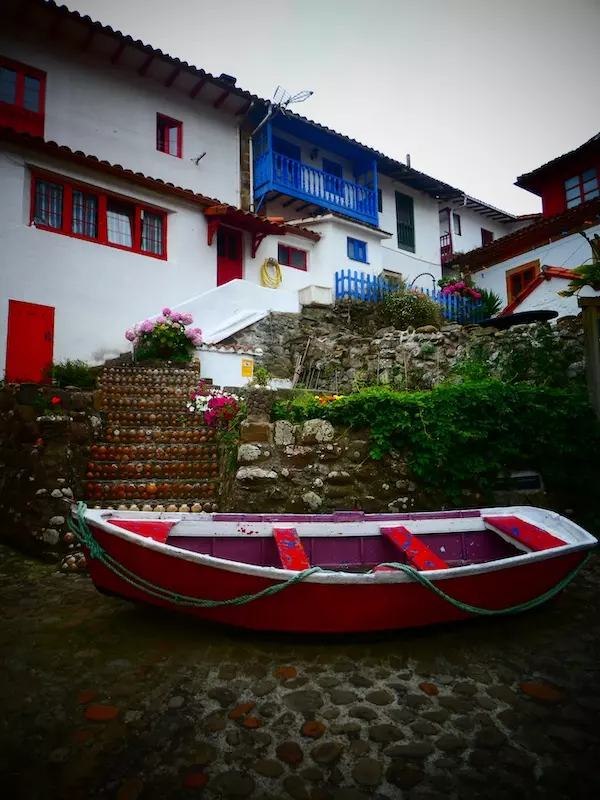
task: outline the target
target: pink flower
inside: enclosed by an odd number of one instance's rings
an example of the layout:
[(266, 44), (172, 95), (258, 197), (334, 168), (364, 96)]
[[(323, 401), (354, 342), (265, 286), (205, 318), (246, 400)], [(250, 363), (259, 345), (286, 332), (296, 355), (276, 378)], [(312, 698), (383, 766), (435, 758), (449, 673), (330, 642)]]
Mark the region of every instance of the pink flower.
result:
[(482, 295), (481, 294), (481, 293), (476, 291), (472, 291), (471, 293), (473, 298), (476, 299), (480, 299)]
[(180, 329), (178, 328), (183, 327), (178, 323), (180, 322), (173, 322), (172, 325), (173, 328)]
[(141, 333), (150, 333), (153, 331), (154, 327), (154, 322), (150, 320), (146, 320), (141, 323), (140, 328)]
[(457, 290), (466, 288), (465, 287), (465, 283), (462, 281), (456, 283), (454, 288)]
[(164, 316), (159, 316), (156, 320), (156, 324), (160, 325), (163, 324), (167, 323), (167, 318), (163, 315)]
[(185, 313), (187, 314), (183, 314), (181, 318), (181, 323), (182, 321), (184, 325), (189, 325), (193, 323), (193, 318), (191, 314), (189, 313)]
[(182, 318), (182, 316), (179, 312), (173, 311), (170, 315), (171, 321), (176, 322), (180, 322)]
[(162, 315), (166, 316), (170, 316), (171, 314), (171, 309), (167, 307), (164, 307), (162, 311)]
[(136, 337), (134, 330), (130, 329), (128, 329), (125, 333), (125, 337), (128, 341), (132, 342), (135, 341)]

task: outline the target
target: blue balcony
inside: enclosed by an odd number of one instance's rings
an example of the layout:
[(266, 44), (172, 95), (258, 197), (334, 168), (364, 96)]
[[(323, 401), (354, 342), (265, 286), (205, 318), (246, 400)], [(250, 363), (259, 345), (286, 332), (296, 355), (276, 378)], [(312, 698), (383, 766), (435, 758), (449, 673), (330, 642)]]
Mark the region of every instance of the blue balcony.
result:
[[(362, 222), (378, 226), (377, 171), (373, 160), (360, 159), (360, 155), (353, 161), (356, 180), (352, 181), (279, 152), (273, 144), (273, 136), (268, 124), (263, 134), (254, 143), (254, 197), (257, 210), (264, 203), (281, 196), (302, 201), (297, 209), (312, 208), (307, 214), (321, 209), (339, 212)], [(291, 149), (301, 149), (291, 144)]]

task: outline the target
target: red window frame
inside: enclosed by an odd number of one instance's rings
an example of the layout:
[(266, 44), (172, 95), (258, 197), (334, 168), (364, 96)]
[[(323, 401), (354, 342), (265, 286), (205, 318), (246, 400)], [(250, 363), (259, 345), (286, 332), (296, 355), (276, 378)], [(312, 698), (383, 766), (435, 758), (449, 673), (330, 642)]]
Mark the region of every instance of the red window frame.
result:
[(494, 241), (494, 234), (493, 232), (483, 228), (481, 228), (482, 247), (483, 246), (490, 244)]
[(507, 296), (509, 304), (515, 300), (537, 277), (540, 271), (540, 262), (537, 260), (519, 266), (508, 271), (506, 276), (507, 286)]
[[(281, 266), (286, 266), (304, 271), (307, 271), (307, 251), (287, 245), (288, 244), (278, 243), (278, 261)], [(299, 266), (292, 264), (292, 253), (297, 253), (302, 255), (303, 266)], [(282, 251), (287, 250), (287, 257), (282, 258)]]
[[(589, 195), (595, 192), (598, 197), (598, 187), (600, 183), (599, 178), (598, 171), (595, 166), (591, 166), (580, 173), (572, 176), (563, 182), (563, 186), (565, 197), (565, 202), (566, 208), (571, 208), (586, 202)], [(567, 196), (567, 192), (571, 189), (577, 188), (575, 186), (567, 188), (566, 184), (574, 179), (578, 179), (578, 187), (579, 193), (578, 198), (569, 198)], [(590, 182), (592, 180), (596, 180), (596, 187), (586, 192), (583, 185)], [(594, 171), (594, 176), (584, 181), (583, 177), (586, 173)], [(572, 202), (577, 199), (577, 203)]]
[[(46, 79), (46, 72), (0, 55), (0, 67), (5, 67), (16, 72), (16, 94), (14, 103), (0, 101), (0, 126), (9, 127), (19, 132), (24, 132), (34, 136), (44, 137), (45, 109)], [(24, 100), (25, 77), (32, 77), (40, 81), (39, 104), (39, 111), (34, 111), (24, 108), (23, 104)]]
[[(31, 173), (31, 191), (30, 224), (40, 229), (95, 243), (162, 260), (167, 260), (167, 213), (163, 210), (118, 194), (106, 191), (85, 183), (75, 182), (50, 172), (36, 170)], [(36, 211), (36, 189), (38, 180), (50, 182), (60, 186), (62, 190), (60, 227), (55, 227), (35, 221)], [(81, 192), (87, 197), (94, 195), (97, 199), (97, 208), (96, 237), (73, 232), (73, 191)], [(108, 222), (107, 211), (109, 200), (131, 210), (132, 228), (132, 245), (130, 246), (108, 241)], [(142, 227), (143, 213), (149, 213), (160, 217), (162, 226), (162, 253), (155, 253), (142, 249)]]
[[(175, 157), (182, 158), (183, 122), (157, 112), (156, 143), (157, 151), (171, 155)], [(168, 130), (175, 128), (177, 131), (177, 137), (176, 150), (174, 153), (171, 148), (170, 136), (161, 135), (161, 131), (164, 127)]]

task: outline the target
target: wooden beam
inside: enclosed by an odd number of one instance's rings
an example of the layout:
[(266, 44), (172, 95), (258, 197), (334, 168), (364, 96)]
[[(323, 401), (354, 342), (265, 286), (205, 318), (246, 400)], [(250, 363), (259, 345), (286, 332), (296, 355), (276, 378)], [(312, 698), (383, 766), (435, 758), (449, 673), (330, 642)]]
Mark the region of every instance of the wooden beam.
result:
[(213, 104), (213, 107), (216, 109), (220, 107), (224, 102), (227, 97), (228, 97), (230, 93), (229, 90), (225, 90)]
[(145, 60), (141, 67), (138, 70), (138, 74), (143, 77), (147, 72), (154, 59), (154, 55), (150, 54)]
[(175, 81), (179, 75), (181, 71), (181, 67), (177, 66), (173, 71), (166, 80), (165, 82), (165, 86), (168, 87), (172, 86)]
[(191, 99), (194, 99), (200, 92), (206, 83), (206, 77), (204, 77), (199, 80), (191, 91), (189, 95)]
[(115, 50), (110, 59), (111, 63), (116, 64), (118, 63), (123, 52), (126, 46), (126, 42), (121, 42)]
[(84, 52), (88, 52), (96, 32), (95, 28), (91, 28), (88, 33), (83, 42), (80, 49)]
[(310, 203), (306, 203), (301, 205), (296, 208), (296, 211), (301, 211), (307, 208), (311, 205), (313, 205)]
[(282, 204), (283, 207), (287, 207), (291, 205), (298, 200), (295, 198), (292, 197), (292, 198), (288, 200)]

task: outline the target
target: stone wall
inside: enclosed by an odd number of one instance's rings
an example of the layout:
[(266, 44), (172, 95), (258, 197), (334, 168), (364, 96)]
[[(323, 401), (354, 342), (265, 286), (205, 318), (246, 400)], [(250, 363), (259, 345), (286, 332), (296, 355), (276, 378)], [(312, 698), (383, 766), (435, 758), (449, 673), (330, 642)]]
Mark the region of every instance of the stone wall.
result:
[[(477, 326), (445, 325), (439, 330), (431, 326), (407, 331), (378, 327), (378, 316), (368, 304), (348, 304), (332, 307), (306, 306), (300, 314), (273, 313), (223, 343), (263, 349), (262, 363), (276, 378), (292, 380), (299, 359), (305, 356), (300, 382), (310, 390), (346, 393), (366, 385), (391, 382), (401, 389), (428, 389), (445, 379), (454, 365), (478, 340), (485, 339), (490, 342), (490, 362), (496, 362), (501, 349), (530, 347), (540, 324), (517, 325), (505, 331)], [(580, 317), (563, 317), (552, 329), (556, 340), (572, 344), (572, 362), (568, 368), (569, 378), (583, 374), (583, 335)]]
[[(101, 425), (100, 415), (94, 408), (94, 393), (78, 391), (71, 392), (34, 385), (8, 385), (0, 390), (0, 538), (41, 557), (56, 561), (62, 558), (65, 568), (75, 570), (84, 566), (83, 556), (78, 552), (74, 538), (67, 528), (68, 501), (84, 497), (83, 486), (91, 443), (100, 435)], [(52, 398), (58, 398), (59, 402), (52, 403)]]
[[(357, 510), (386, 513), (440, 509), (443, 501), (430, 492), (424, 492), (410, 474), (406, 458), (395, 450), (377, 462), (370, 458), (369, 432), (344, 428), (334, 428), (328, 421), (313, 419), (296, 426), (288, 421), (245, 423), (242, 427), (242, 442), (238, 450), (238, 466), (227, 487), (222, 506), (233, 512), (264, 513), (327, 513), (340, 510)], [(463, 507), (480, 506), (489, 500), (503, 505), (517, 503), (547, 505), (547, 497), (540, 491), (498, 492), (494, 498), (483, 498), (475, 484), (463, 489)]]

